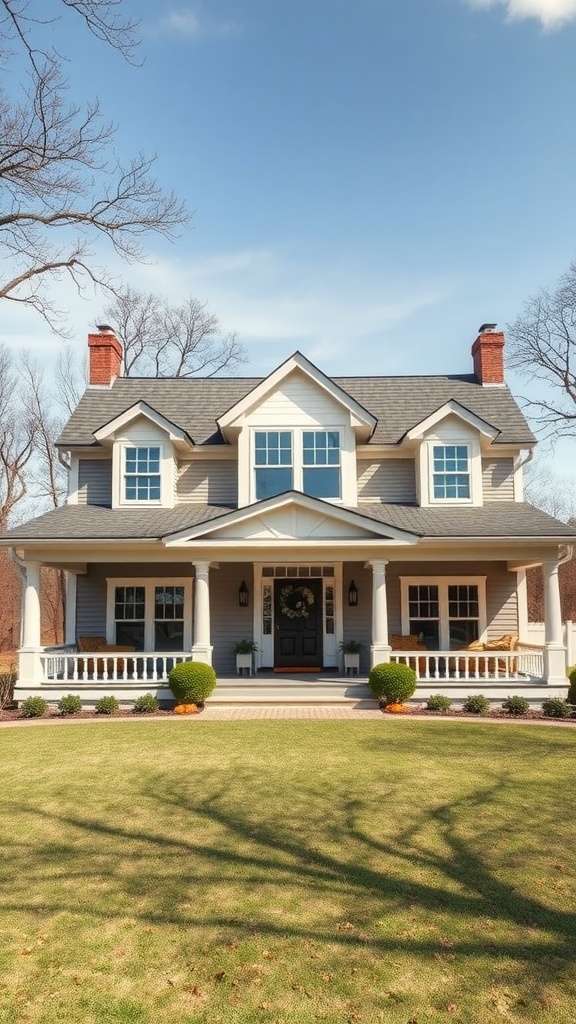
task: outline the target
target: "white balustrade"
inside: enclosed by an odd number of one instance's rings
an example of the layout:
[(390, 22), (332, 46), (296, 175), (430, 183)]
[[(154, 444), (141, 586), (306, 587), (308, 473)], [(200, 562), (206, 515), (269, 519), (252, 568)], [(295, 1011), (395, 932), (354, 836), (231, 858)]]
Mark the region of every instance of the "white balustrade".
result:
[(420, 682), (440, 680), (449, 682), (489, 680), (495, 682), (503, 682), (528, 677), (542, 680), (544, 669), (544, 653), (542, 649), (532, 645), (521, 645), (517, 651), (481, 651), (477, 652), (457, 651), (392, 651), (390, 657), (392, 662), (407, 665), (414, 670)]
[(96, 652), (80, 653), (70, 648), (62, 647), (45, 650), (40, 656), (43, 669), (43, 682), (67, 681), (78, 683), (159, 683), (167, 680), (169, 671), (175, 664), (191, 660), (191, 654), (187, 652), (133, 652), (128, 653)]

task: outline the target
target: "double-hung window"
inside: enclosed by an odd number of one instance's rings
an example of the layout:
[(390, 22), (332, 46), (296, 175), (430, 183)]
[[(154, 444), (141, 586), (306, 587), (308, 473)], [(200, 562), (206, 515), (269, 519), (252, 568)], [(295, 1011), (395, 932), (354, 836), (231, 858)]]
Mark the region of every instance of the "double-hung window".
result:
[(341, 498), (340, 441), (339, 432), (322, 430), (312, 431), (305, 430), (302, 435), (303, 479), (303, 492), (311, 496), (321, 498)]
[(145, 650), (178, 652), (189, 649), (192, 641), (191, 632), (191, 581), (170, 580), (169, 582), (150, 580), (140, 582), (109, 580), (109, 593), (107, 633), (113, 643), (132, 646), (139, 651)]
[(161, 502), (161, 446), (142, 446), (135, 447), (129, 446), (124, 449), (124, 477), (123, 496), (125, 501), (144, 502)]
[(435, 501), (447, 501), (470, 500), (471, 496), (470, 463), (469, 445), (461, 444), (434, 444), (432, 450), (432, 494)]
[(403, 633), (417, 636), (429, 650), (459, 649), (480, 638), (486, 626), (486, 611), (485, 580), (482, 576), (454, 579), (432, 580), (408, 578), (402, 578), (402, 625)]
[(262, 500), (280, 494), (293, 488), (293, 442), (291, 431), (277, 431), (256, 431), (254, 437), (255, 487), (257, 500)]

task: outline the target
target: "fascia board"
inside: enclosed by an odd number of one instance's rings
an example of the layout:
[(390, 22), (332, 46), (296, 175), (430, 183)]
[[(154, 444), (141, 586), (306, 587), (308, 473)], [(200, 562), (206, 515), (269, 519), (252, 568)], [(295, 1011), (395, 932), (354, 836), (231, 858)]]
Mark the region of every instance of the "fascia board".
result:
[(416, 424), (405, 433), (400, 443), (420, 439), (425, 433), (444, 419), (451, 415), (455, 415), (493, 442), (500, 432), (498, 429), (472, 412), (455, 400), (450, 400), (444, 404), (422, 421)]
[(291, 505), (318, 512), (350, 525), (358, 525), (359, 521), (366, 528), (386, 539), (391, 539), (401, 543), (417, 543), (418, 539), (417, 535), (336, 505), (295, 492), (287, 492), (286, 494), (237, 509), (205, 522), (172, 534), (165, 535), (162, 539), (167, 547), (181, 542), (216, 533), (229, 526), (257, 518), (263, 514)]
[(236, 421), (250, 408), (265, 397), (275, 387), (295, 370), (299, 370), (303, 372), (335, 400), (349, 409), (357, 426), (368, 428), (372, 433), (378, 420), (338, 385), (336, 384), (304, 356), (298, 350), (255, 387), (216, 421), (222, 433), (234, 426)]
[(94, 431), (93, 435), (98, 442), (103, 444), (120, 429), (128, 424), (138, 417), (143, 416), (168, 434), (171, 441), (183, 443), (188, 447), (192, 447), (195, 441), (185, 432), (144, 401), (139, 401)]

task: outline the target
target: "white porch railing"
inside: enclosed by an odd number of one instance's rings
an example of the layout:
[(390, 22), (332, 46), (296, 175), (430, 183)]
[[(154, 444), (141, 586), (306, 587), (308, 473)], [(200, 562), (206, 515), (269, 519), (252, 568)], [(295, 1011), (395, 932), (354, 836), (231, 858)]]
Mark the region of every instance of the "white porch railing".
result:
[(477, 652), (455, 651), (392, 651), (390, 657), (392, 662), (409, 665), (415, 672), (420, 682), (440, 680), (449, 682), (485, 680), (495, 682), (530, 678), (542, 680), (544, 672), (544, 650), (536, 646), (521, 644), (516, 651), (495, 651)]
[(133, 683), (160, 682), (167, 679), (169, 671), (174, 665), (191, 659), (191, 652), (150, 652), (110, 653), (106, 652), (78, 653), (73, 646), (44, 649), (40, 656), (42, 667), (42, 681), (47, 682), (68, 681), (76, 683), (98, 683), (107, 682)]

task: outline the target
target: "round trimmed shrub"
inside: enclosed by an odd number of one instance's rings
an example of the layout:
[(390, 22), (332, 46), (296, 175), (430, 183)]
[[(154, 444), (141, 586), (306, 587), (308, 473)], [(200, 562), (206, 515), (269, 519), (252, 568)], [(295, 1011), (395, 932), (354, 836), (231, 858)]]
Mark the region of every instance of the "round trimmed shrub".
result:
[(452, 704), (451, 699), (446, 696), (439, 694), (434, 694), (429, 696), (426, 705), (426, 709), (435, 712), (446, 713), (450, 708)]
[(399, 663), (390, 662), (376, 665), (371, 670), (369, 676), (369, 684), (374, 695), (387, 704), (402, 703), (413, 695), (416, 688), (416, 674), (409, 666)]
[(502, 703), (502, 707), (509, 715), (516, 716), (526, 715), (530, 708), (529, 700), (520, 695), (513, 695), (506, 698)]
[(159, 706), (157, 698), (153, 693), (147, 693), (140, 696), (135, 701), (133, 710), (137, 713), (153, 713), (159, 710)]
[(202, 662), (194, 661), (188, 661), (177, 664), (170, 670), (168, 678), (170, 688), (177, 702), (181, 704), (203, 704), (213, 691), (216, 685), (216, 674), (212, 666)]
[(463, 710), (470, 713), (477, 714), (482, 714), (487, 712), (490, 707), (490, 703), (484, 695), (480, 694), (472, 695), (468, 696), (463, 704)]
[(43, 698), (39, 696), (30, 696), (24, 700), (20, 706), (20, 712), (22, 716), (26, 718), (41, 717), (47, 714), (49, 706), (47, 701)]
[(576, 705), (576, 666), (574, 666), (568, 670), (569, 686), (567, 697), (568, 703), (572, 705)]
[(542, 702), (542, 709), (545, 717), (558, 718), (563, 718), (568, 717), (571, 713), (571, 709), (567, 701), (560, 698), (548, 698)]
[(112, 695), (104, 695), (95, 703), (95, 710), (97, 714), (101, 714), (110, 715), (119, 709), (119, 703), (116, 697)]
[(69, 694), (62, 696), (58, 704), (58, 711), (63, 716), (72, 715), (78, 713), (82, 710), (82, 701), (80, 696), (76, 694)]

